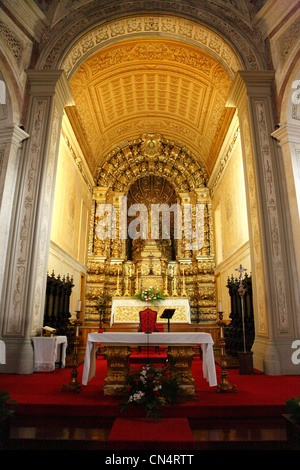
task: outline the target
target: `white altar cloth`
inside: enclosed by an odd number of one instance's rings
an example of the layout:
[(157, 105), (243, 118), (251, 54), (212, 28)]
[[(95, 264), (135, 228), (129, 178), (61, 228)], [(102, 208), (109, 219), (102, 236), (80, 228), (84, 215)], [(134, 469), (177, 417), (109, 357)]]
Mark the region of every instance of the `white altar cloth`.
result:
[(178, 323), (191, 323), (191, 316), (188, 298), (184, 297), (174, 297), (166, 298), (154, 304), (129, 297), (113, 297), (112, 301), (111, 320), (111, 325), (114, 323), (139, 322), (139, 311), (149, 308), (158, 312), (157, 317), (157, 322), (165, 322), (168, 320), (160, 319), (160, 316), (166, 308), (175, 308), (176, 310), (172, 319), (171, 322)]
[(157, 345), (164, 346), (189, 346), (201, 344), (203, 355), (203, 376), (208, 382), (210, 386), (216, 386), (217, 382), (213, 348), (214, 343), (211, 335), (208, 333), (185, 332), (175, 333), (170, 332), (166, 333), (150, 333), (152, 334), (126, 332), (122, 333), (116, 332), (107, 332), (103, 333), (88, 333), (85, 357), (82, 379), (82, 384), (84, 385), (95, 376), (96, 368), (96, 359), (97, 343), (101, 343), (101, 345), (119, 345), (128, 346), (133, 345), (148, 346), (153, 346)]
[(67, 343), (67, 337), (63, 336), (47, 337), (40, 336), (38, 337), (34, 337), (32, 338), (34, 349), (34, 372), (50, 372), (55, 370), (55, 363), (57, 362), (58, 352), (58, 346), (61, 345), (61, 367), (65, 367), (65, 362)]

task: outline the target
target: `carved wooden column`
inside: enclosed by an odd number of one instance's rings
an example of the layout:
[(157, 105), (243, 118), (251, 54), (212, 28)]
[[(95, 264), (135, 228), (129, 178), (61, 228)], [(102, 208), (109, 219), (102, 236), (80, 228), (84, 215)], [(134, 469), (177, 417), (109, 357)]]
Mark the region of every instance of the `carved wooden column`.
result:
[(237, 107), (240, 125), (249, 222), (249, 233), (251, 252), (251, 264), (253, 276), (253, 294), (256, 336), (253, 348), (254, 354), (254, 366), (270, 374), (299, 373), (299, 368), (292, 364), (291, 357), (292, 352), (291, 345), (296, 333), (294, 328), (296, 313), (293, 309), (293, 302), (294, 294), (291, 285), (292, 274), (290, 269), (287, 249), (289, 225), (285, 213), (283, 202), (283, 186), (282, 177), (278, 165), (278, 149), (275, 141), (271, 135), (274, 129), (272, 98), (273, 71), (254, 72), (241, 71), (237, 75), (230, 94), (227, 105)]
[(195, 387), (194, 382), (195, 380), (192, 374), (192, 363), (194, 355), (194, 351), (192, 347), (188, 346), (168, 346), (168, 358), (170, 370), (170, 376), (177, 378), (180, 384), (179, 387), (180, 394), (183, 395), (193, 396), (195, 393)]
[(73, 99), (63, 70), (51, 71), (28, 70), (27, 74), (30, 87), (26, 129), (30, 136), (22, 150), (21, 161), (18, 176), (18, 185), (15, 195), (15, 210), (8, 253), (5, 275), (8, 288), (2, 303), (3, 324), (2, 337), (6, 344), (7, 356), (7, 364), (1, 367), (0, 371), (12, 373), (33, 373), (33, 352), (30, 338), (38, 332), (43, 323), (49, 244), (50, 240), (51, 221), (60, 133), (64, 106), (73, 105)]
[(129, 374), (130, 368), (129, 358), (131, 351), (129, 346), (110, 346), (106, 348), (107, 366), (107, 374), (105, 380), (105, 384), (103, 390), (105, 395), (114, 395), (121, 390), (125, 386), (125, 382), (127, 374)]

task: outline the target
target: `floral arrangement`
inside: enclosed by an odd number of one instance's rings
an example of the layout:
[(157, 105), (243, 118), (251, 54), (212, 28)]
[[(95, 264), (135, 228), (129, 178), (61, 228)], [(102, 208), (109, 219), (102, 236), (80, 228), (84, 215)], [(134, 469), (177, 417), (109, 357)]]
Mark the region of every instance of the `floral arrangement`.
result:
[(107, 304), (107, 300), (103, 298), (100, 297), (96, 302), (95, 308), (96, 308), (99, 313), (100, 317), (100, 328), (102, 328), (102, 324), (104, 312), (105, 308)]
[(286, 400), (286, 406), (287, 412), (290, 416), (290, 419), (295, 422), (299, 424), (300, 424), (300, 400), (299, 395), (298, 397), (294, 397), (290, 399)]
[(154, 367), (150, 365), (144, 365), (140, 370), (136, 370), (127, 375), (126, 379), (125, 386), (121, 393), (125, 396), (121, 403), (123, 410), (127, 410), (131, 406), (137, 405), (146, 407), (146, 417), (151, 418), (156, 420), (160, 417), (163, 405), (179, 404), (178, 394), (179, 390), (179, 383), (176, 378), (170, 377), (167, 366), (161, 367)]
[(137, 299), (151, 303), (156, 303), (165, 298), (163, 294), (159, 291), (158, 291), (153, 287), (151, 286), (147, 289), (142, 289), (140, 293), (134, 296)]
[(106, 301), (105, 299), (100, 297), (96, 302), (96, 305), (95, 306), (98, 311), (99, 309), (99, 311), (104, 309), (107, 303), (107, 299)]

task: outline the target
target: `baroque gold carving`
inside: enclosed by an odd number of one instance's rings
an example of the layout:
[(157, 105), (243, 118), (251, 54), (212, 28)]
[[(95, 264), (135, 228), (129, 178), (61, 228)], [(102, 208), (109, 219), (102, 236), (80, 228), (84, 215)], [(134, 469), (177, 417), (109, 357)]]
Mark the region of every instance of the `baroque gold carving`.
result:
[[(116, 307), (116, 311), (114, 316), (114, 320), (117, 324), (119, 322), (130, 323), (139, 323), (139, 313), (142, 307), (137, 307), (131, 306), (133, 307)], [(174, 305), (168, 305), (168, 308), (177, 308), (172, 318), (172, 321), (177, 322), (188, 323), (188, 313), (186, 307), (178, 306), (174, 300)], [(165, 307), (158, 307), (151, 304), (150, 308), (158, 313), (159, 322), (164, 323), (168, 321), (164, 319), (160, 319), (160, 315), (164, 312)]]
[(154, 138), (150, 133), (147, 140), (145, 136), (130, 143), (122, 148), (118, 148), (107, 155), (106, 160), (97, 170), (96, 181), (99, 186), (110, 187), (114, 190), (121, 191), (127, 190), (128, 186), (144, 175), (154, 174), (159, 177), (163, 176), (166, 180), (170, 181), (175, 188), (180, 192), (190, 191), (193, 188), (203, 188), (207, 185), (208, 177), (204, 165), (198, 162), (196, 156), (185, 147), (174, 141), (165, 139), (160, 135), (155, 136), (155, 145), (157, 146), (156, 155), (150, 159), (145, 152), (145, 145), (149, 145), (149, 142), (154, 142)]
[(194, 351), (192, 347), (186, 346), (168, 346), (168, 360), (170, 371), (171, 377), (176, 377), (180, 384), (179, 387), (181, 394), (191, 396), (195, 394), (195, 390), (194, 379), (192, 373), (192, 362), (194, 355)]
[[(180, 322), (209, 320), (216, 321), (216, 302), (214, 272), (214, 258), (211, 202), (209, 190), (206, 186), (208, 177), (204, 167), (199, 164), (193, 153), (176, 141), (164, 138), (160, 133), (146, 134), (135, 140), (129, 142), (109, 153), (97, 172), (96, 181), (98, 185), (94, 189), (95, 207), (91, 214), (92, 220), (90, 234), (93, 241), (89, 243), (89, 259), (87, 285), (86, 319), (91, 321), (97, 319), (98, 315), (93, 306), (97, 296), (123, 296), (131, 297), (142, 288), (153, 286), (177, 298), (184, 296), (189, 297), (190, 309), (189, 315), (177, 306), (173, 321)], [(195, 252), (185, 247), (188, 237), (186, 233), (184, 239), (175, 239), (173, 232), (173, 220), (170, 216), (170, 238), (162, 240), (162, 232), (159, 226), (159, 236), (148, 233), (148, 239), (118, 240), (119, 232), (116, 231), (116, 239), (101, 240), (97, 235), (98, 213), (98, 205), (106, 203), (113, 204), (117, 220), (116, 226), (119, 227), (120, 196), (127, 196), (125, 212), (133, 204), (140, 203), (148, 207), (148, 215), (151, 220), (151, 204), (199, 204), (202, 210), (200, 219), (192, 217), (193, 234), (197, 228), (203, 231), (203, 247)], [(113, 322), (139, 323), (138, 310), (121, 308), (114, 312)], [(127, 214), (127, 228), (132, 218)], [(111, 312), (107, 309), (107, 322)], [(149, 224), (149, 231), (154, 228)], [(116, 269), (118, 265), (119, 277)]]
[(105, 351), (107, 362), (107, 374), (105, 378), (105, 384), (103, 390), (105, 395), (114, 395), (124, 387), (126, 375), (129, 373), (130, 368), (129, 357), (131, 353), (130, 347), (126, 346), (108, 346)]

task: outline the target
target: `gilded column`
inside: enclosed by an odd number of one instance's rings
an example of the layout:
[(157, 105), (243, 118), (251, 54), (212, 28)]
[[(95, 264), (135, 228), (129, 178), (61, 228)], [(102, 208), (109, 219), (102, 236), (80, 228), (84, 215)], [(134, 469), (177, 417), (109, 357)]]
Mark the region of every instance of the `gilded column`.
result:
[(28, 70), (27, 74), (30, 87), (29, 102), (26, 127), (29, 137), (22, 150), (20, 167), (18, 173), (18, 186), (15, 193), (15, 203), (11, 233), (10, 243), (8, 248), (9, 258), (6, 265), (5, 276), (8, 288), (2, 302), (3, 322), (2, 337), (6, 344), (7, 356), (7, 363), (0, 370), (4, 372), (28, 374), (33, 372), (33, 352), (31, 344), (31, 336), (36, 334), (42, 325), (43, 319), (49, 247), (57, 161), (62, 118), (65, 106), (73, 105), (73, 99), (63, 70), (51, 71)]
[(288, 228), (282, 201), (282, 178), (278, 166), (278, 151), (275, 140), (270, 136), (274, 129), (272, 102), (272, 87), (274, 75), (272, 71), (255, 72), (241, 71), (237, 75), (230, 94), (227, 105), (237, 107), (240, 123), (249, 223), (249, 233), (251, 252), (251, 263), (253, 275), (253, 288), (256, 338), (253, 346), (255, 367), (273, 375), (297, 372), (291, 360), (291, 344), (294, 337), (293, 324), (293, 314), (292, 300), (294, 296), (290, 283), (290, 276), (286, 246), (288, 239)]

